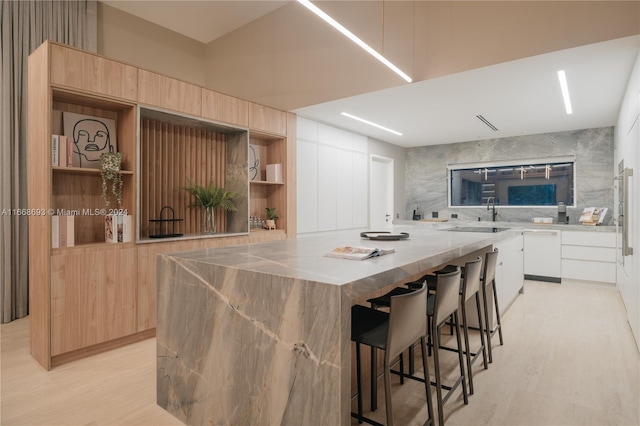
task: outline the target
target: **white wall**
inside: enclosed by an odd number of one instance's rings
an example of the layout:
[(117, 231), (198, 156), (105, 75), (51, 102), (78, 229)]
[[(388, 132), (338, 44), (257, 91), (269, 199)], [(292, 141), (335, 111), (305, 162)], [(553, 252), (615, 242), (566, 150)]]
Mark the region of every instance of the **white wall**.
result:
[(297, 233), (305, 233), (343, 229), (366, 228), (368, 224), (369, 198), (369, 159), (371, 154), (394, 159), (394, 218), (404, 219), (405, 149), (391, 144), (301, 117), (297, 117)]
[(627, 310), (628, 319), (637, 344), (640, 351), (640, 231), (640, 184), (638, 184), (640, 177), (640, 57), (638, 54), (629, 82), (621, 108), (616, 129), (615, 140), (615, 158), (616, 172), (618, 163), (623, 159), (625, 168), (632, 168), (634, 173), (630, 180), (626, 180), (629, 184), (631, 202), (628, 207), (631, 217), (626, 219), (626, 223), (630, 225), (630, 244), (634, 251), (633, 256), (626, 256), (624, 267), (618, 265), (617, 274), (617, 285)]

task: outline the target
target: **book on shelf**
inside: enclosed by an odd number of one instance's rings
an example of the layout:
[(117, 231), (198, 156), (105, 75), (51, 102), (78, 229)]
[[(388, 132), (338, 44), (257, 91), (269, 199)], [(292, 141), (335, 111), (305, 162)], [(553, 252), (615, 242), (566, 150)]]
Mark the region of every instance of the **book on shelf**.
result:
[(605, 207), (586, 207), (583, 211), (581, 216), (579, 220), (583, 225), (590, 225), (592, 226), (602, 224), (606, 215), (609, 209)]
[(355, 260), (362, 260), (384, 255), (394, 253), (395, 249), (384, 249), (355, 246), (341, 246), (343, 247), (338, 247), (325, 254), (326, 257), (331, 257), (348, 259)]
[(75, 245), (75, 216), (71, 215), (55, 215), (51, 217), (52, 223), (51, 229), (52, 231), (52, 248), (71, 247)]
[(52, 159), (52, 166), (58, 166), (59, 164), (59, 148), (60, 150), (59, 140), (60, 136), (55, 134), (52, 134), (52, 143), (51, 147)]
[(72, 166), (73, 162), (73, 139), (70, 138), (64, 135), (60, 135), (52, 134), (52, 166), (61, 167), (67, 167)]
[(132, 237), (132, 215), (124, 215), (112, 214), (110, 215), (105, 215), (105, 242), (114, 243), (130, 242)]

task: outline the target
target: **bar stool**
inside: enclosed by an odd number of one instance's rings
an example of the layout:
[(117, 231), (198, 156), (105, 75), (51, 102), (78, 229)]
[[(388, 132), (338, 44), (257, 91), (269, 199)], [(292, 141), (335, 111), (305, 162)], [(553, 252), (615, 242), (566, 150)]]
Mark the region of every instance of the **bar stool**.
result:
[[(361, 344), (365, 344), (371, 347), (373, 352), (379, 349), (385, 350), (384, 363), (384, 376), (385, 398), (387, 425), (393, 426), (393, 418), (390, 377), (391, 372), (391, 362), (401, 355), (404, 350), (411, 347), (419, 340), (421, 344), (424, 379), (402, 373), (394, 372), (402, 377), (406, 377), (424, 382), (427, 405), (428, 418), (426, 424), (433, 424), (433, 408), (431, 398), (429, 373), (427, 360), (426, 341), (427, 319), (425, 315), (427, 309), (427, 289), (424, 285), (422, 289), (412, 292), (391, 297), (388, 321), (358, 336), (352, 335), (356, 342), (356, 348)], [(372, 312), (381, 312), (371, 308), (363, 308), (369, 311), (352, 310), (353, 315), (375, 316)], [(360, 370), (360, 362), (359, 351), (357, 348), (357, 380), (358, 394), (361, 395)], [(379, 424), (372, 420), (365, 418), (362, 414), (360, 401), (358, 414), (353, 416), (362, 421), (373, 424)], [(352, 319), (352, 323), (362, 323), (362, 318)]]
[[(465, 353), (469, 386), (469, 395), (474, 394), (472, 366), (482, 353), (484, 369), (488, 369), (486, 348), (480, 301), (480, 284), (482, 268), (482, 257), (476, 259), (465, 263), (464, 269), (465, 273), (461, 280), (459, 295), (459, 304), (461, 313), (464, 339), (465, 345)], [(480, 334), (480, 345), (473, 353), (470, 348), (468, 325), (468, 320), (466, 306), (467, 301), (475, 296)], [(433, 278), (429, 278), (427, 282), (434, 281), (438, 278), (434, 276)]]
[[(464, 404), (468, 404), (468, 399), (463, 357), (463, 351), (460, 334), (459, 307), (459, 295), (461, 272), (459, 268), (454, 272), (437, 275), (437, 282), (435, 295), (430, 295), (427, 308), (427, 314), (429, 330), (429, 334), (433, 342), (433, 346), (436, 392), (438, 403), (438, 418), (440, 426), (444, 426), (443, 406), (458, 386), (462, 384), (462, 389)], [(453, 316), (454, 317), (460, 375), (451, 386), (444, 385), (441, 378), (439, 348), (440, 350), (440, 328)], [(442, 389), (448, 390), (443, 397)]]
[[(368, 301), (373, 309), (384, 308), (390, 308), (390, 299), (394, 296), (410, 293), (422, 287), (422, 285), (418, 285), (418, 282), (414, 282), (414, 286), (410, 288), (400, 287), (396, 287), (382, 296), (366, 300)], [(372, 353), (371, 360), (372, 379), (371, 384), (371, 410), (374, 411), (377, 409), (377, 374), (374, 373), (377, 367), (377, 357)], [(409, 354), (409, 374), (413, 374), (415, 362), (414, 351), (410, 349)], [(401, 375), (401, 383), (403, 383), (403, 378)], [(429, 355), (431, 350), (429, 346)]]
[[(484, 302), (484, 309), (485, 325), (487, 341), (486, 341), (489, 360), (489, 364), (493, 362), (492, 353), (492, 338), (497, 331), (499, 334), (500, 345), (503, 345), (503, 337), (501, 325), (500, 312), (498, 302), (496, 285), (495, 280), (495, 271), (499, 252), (497, 248), (492, 252), (487, 252), (485, 256), (484, 268), (481, 280), (482, 284), (482, 290)], [(489, 313), (487, 292), (487, 288), (490, 284), (492, 287), (497, 326), (492, 330), (489, 325)]]
[[(363, 335), (379, 327), (388, 322), (389, 318), (389, 314), (385, 312), (369, 308), (359, 305), (354, 305), (351, 309), (351, 341), (355, 342), (356, 349), (357, 371), (356, 369), (358, 415), (356, 417), (362, 424), (362, 417), (363, 407), (361, 387), (361, 377), (360, 358), (361, 354), (360, 341)], [(375, 368), (371, 367), (372, 375), (371, 381), (376, 382), (375, 373)]]

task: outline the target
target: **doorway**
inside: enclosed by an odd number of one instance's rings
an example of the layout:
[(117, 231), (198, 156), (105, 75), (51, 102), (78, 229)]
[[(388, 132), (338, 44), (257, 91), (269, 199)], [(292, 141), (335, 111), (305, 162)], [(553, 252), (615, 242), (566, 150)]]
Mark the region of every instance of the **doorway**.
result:
[(370, 202), (369, 209), (369, 228), (372, 230), (380, 230), (392, 226), (394, 207), (394, 160), (390, 158), (374, 155), (370, 155), (370, 162), (369, 197)]

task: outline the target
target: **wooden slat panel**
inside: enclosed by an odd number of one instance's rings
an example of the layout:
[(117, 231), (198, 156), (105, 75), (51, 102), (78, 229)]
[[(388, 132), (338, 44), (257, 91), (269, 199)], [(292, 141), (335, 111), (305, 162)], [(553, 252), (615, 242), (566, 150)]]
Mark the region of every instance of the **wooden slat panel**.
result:
[[(141, 188), (144, 188), (141, 195), (141, 238), (147, 238), (152, 233), (157, 233), (157, 229), (148, 220), (159, 218), (160, 210), (165, 206), (170, 206), (174, 209), (176, 218), (185, 219), (176, 224), (176, 233), (197, 234), (201, 232), (202, 212), (199, 208), (186, 208), (193, 200), (183, 188), (187, 185), (187, 177), (201, 185), (208, 185), (212, 179), (219, 185), (224, 185), (226, 170), (226, 136), (223, 134), (145, 118), (141, 127), (141, 153), (147, 157), (142, 159)], [(216, 223), (219, 234), (224, 232), (226, 223), (225, 215), (216, 211)], [(163, 218), (169, 217), (165, 211)], [(165, 227), (164, 232), (168, 232)]]

